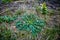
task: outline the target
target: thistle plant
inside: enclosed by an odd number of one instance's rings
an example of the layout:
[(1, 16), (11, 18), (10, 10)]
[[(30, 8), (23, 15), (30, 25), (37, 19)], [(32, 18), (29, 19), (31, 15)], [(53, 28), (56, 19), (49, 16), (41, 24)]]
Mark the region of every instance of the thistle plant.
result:
[(44, 20), (39, 18), (37, 15), (33, 14), (28, 14), (30, 15), (26, 14), (22, 16), (21, 15), (21, 20), (17, 21), (16, 24), (16, 28), (20, 30), (21, 31), (25, 31), (29, 32), (33, 35), (38, 35), (36, 34), (40, 33), (40, 31), (44, 28), (45, 24), (45, 21)]

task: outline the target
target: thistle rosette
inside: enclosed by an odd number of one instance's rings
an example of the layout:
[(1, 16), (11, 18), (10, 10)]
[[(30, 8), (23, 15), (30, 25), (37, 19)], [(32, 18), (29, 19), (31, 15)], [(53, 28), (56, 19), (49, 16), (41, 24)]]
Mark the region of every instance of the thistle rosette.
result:
[(24, 14), (21, 18), (21, 20), (17, 21), (16, 24), (16, 28), (20, 30), (20, 31), (23, 30), (21, 31), (26, 31), (32, 33), (34, 35), (35, 35), (41, 31), (44, 27), (45, 25), (45, 21), (39, 18), (37, 15), (33, 14), (29, 14), (29, 16), (27, 13), (25, 16)]

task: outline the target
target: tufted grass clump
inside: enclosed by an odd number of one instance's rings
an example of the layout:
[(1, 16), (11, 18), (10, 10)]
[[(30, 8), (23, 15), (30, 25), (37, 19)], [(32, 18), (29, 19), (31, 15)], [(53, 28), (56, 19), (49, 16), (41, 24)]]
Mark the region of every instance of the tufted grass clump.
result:
[(16, 40), (15, 36), (14, 38), (10, 29), (4, 26), (0, 26), (0, 40)]
[(5, 27), (1, 26), (0, 27), (0, 40), (6, 40), (10, 38), (11, 36), (11, 31)]
[(38, 35), (36, 34), (40, 33), (40, 31), (44, 28), (45, 24), (45, 21), (44, 20), (39, 18), (37, 15), (33, 14), (26, 14), (22, 16), (21, 15), (21, 20), (17, 21), (16, 24), (16, 28), (21, 31), (25, 31), (29, 32), (33, 35)]
[(42, 31), (42, 39), (40, 40), (56, 40), (57, 38), (58, 33), (60, 33), (59, 30), (60, 32), (60, 30), (52, 28), (53, 29), (49, 28), (51, 29), (45, 29), (43, 33)]
[(0, 23), (5, 22), (9, 23), (15, 20), (16, 20), (17, 17), (15, 16), (11, 17), (11, 16), (4, 15), (6, 16), (0, 16)]

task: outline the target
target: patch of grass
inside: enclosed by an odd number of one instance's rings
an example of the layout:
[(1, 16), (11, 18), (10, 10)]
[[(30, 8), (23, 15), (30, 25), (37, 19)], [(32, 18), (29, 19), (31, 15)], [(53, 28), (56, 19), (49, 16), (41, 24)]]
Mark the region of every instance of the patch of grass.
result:
[(21, 9), (20, 9), (16, 11), (15, 15), (20, 15), (24, 13), (25, 11)]
[(49, 11), (49, 13), (48, 11), (49, 15), (54, 15), (55, 11), (52, 9), (47, 10)]
[(60, 30), (56, 28), (46, 28), (42, 33), (42, 39), (40, 40), (56, 40), (57, 38), (57, 36), (60, 32)]
[(24, 15), (20, 18), (22, 19), (16, 22), (16, 28), (20, 30), (21, 31), (25, 31), (29, 32), (33, 35), (35, 36), (36, 35), (39, 33), (40, 33), (40, 31), (44, 28), (45, 24), (45, 21), (43, 19), (39, 19), (39, 17), (37, 15), (33, 14), (26, 14)]
[(0, 40), (16, 40), (16, 38), (12, 37), (12, 33), (10, 29), (4, 26), (0, 26)]
[(41, 13), (41, 7), (40, 6), (36, 6), (36, 9), (37, 13)]

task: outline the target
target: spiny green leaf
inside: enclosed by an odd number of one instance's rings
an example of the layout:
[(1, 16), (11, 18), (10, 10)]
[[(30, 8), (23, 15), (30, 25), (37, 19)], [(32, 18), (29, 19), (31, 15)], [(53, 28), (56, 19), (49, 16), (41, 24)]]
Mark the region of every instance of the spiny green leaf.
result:
[[(45, 26), (45, 21), (43, 19), (41, 19), (36, 15), (35, 14), (29, 14), (29, 15), (28, 14), (24, 15), (21, 17), (21, 20), (20, 20), (16, 22), (16, 27), (18, 29), (21, 31), (22, 30), (31, 32), (32, 34), (38, 34), (42, 29)], [(22, 21), (21, 20), (22, 20)]]

